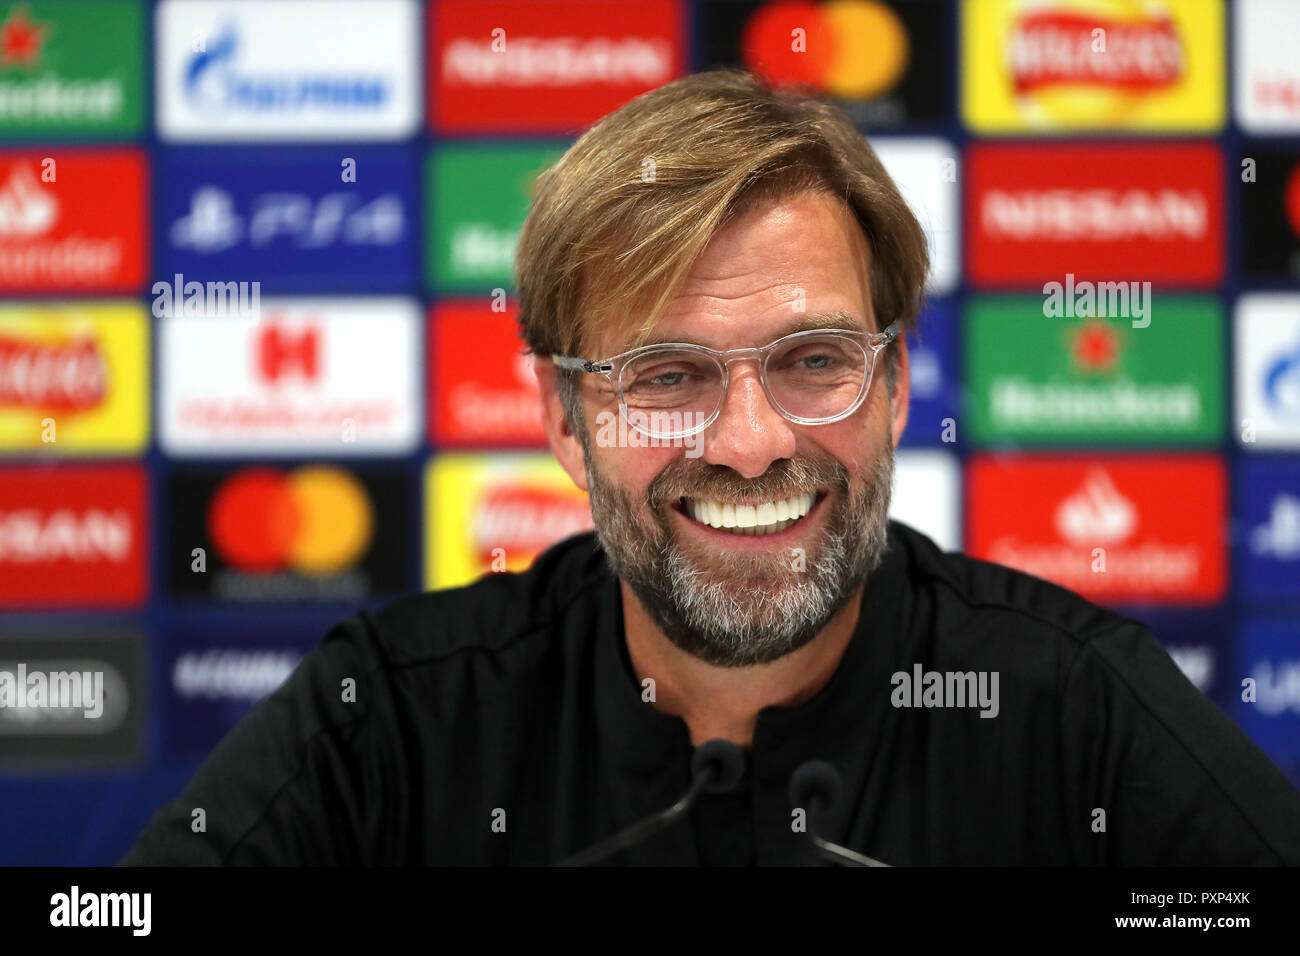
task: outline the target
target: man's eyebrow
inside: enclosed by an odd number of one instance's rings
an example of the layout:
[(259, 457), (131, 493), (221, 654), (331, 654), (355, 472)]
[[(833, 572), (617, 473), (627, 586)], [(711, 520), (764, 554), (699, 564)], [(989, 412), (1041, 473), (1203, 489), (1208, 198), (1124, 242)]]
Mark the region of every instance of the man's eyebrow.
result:
[[(836, 328), (860, 331), (869, 331), (864, 324), (847, 312), (838, 310), (826, 312), (801, 314), (776, 332), (769, 341), (797, 332)], [(616, 355), (640, 346), (682, 342), (680, 337), (656, 332), (649, 335), (637, 345), (626, 343), (609, 354)]]

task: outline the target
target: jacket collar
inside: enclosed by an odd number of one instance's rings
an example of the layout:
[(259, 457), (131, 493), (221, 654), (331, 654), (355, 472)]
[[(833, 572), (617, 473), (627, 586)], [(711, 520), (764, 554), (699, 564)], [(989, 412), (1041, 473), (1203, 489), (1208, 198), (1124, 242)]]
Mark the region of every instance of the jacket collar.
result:
[[(786, 793), (790, 776), (805, 760), (824, 759), (837, 768), (843, 783), (842, 799), (819, 828), (825, 838), (842, 843), (861, 807), (872, 800), (871, 771), (890, 704), (891, 676), (907, 653), (904, 624), (911, 610), (906, 551), (891, 521), (886, 556), (866, 584), (856, 629), (833, 676), (815, 696), (794, 707), (765, 707), (758, 714), (745, 784), (752, 786), (756, 859), (761, 865), (807, 861), (806, 837), (793, 832)], [(594, 668), (599, 772), (618, 828), (671, 805), (689, 786), (690, 734), (684, 719), (661, 712), (645, 699), (628, 661), (619, 583), (606, 564), (605, 580), (601, 581)], [(640, 864), (697, 862), (691, 828), (681, 821), (625, 855), (629, 862)]]

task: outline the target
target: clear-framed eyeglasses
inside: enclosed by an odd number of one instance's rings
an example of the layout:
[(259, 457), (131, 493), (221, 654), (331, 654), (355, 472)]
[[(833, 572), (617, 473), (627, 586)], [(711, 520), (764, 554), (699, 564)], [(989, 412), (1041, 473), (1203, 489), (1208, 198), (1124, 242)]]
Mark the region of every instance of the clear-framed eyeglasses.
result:
[(684, 438), (702, 432), (718, 418), (725, 399), (732, 362), (757, 361), (760, 381), (769, 402), (786, 420), (803, 425), (831, 424), (852, 415), (868, 396), (878, 354), (898, 336), (901, 326), (896, 320), (879, 333), (842, 329), (816, 329), (788, 334), (765, 346), (720, 351), (692, 343), (668, 343), (643, 346), (600, 360), (551, 355), (558, 368), (605, 375), (617, 393), (621, 410), (630, 426), (650, 437), (660, 439)]

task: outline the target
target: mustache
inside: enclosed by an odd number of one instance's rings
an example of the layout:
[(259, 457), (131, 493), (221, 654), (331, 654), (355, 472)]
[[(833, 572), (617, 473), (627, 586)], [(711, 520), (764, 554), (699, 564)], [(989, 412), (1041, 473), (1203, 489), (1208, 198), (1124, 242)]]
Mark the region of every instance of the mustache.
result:
[(777, 460), (762, 475), (748, 480), (728, 466), (707, 464), (696, 459), (682, 458), (673, 460), (650, 484), (647, 495), (649, 507), (657, 511), (683, 497), (704, 498), (725, 501), (740, 499), (777, 500), (790, 497), (808, 491), (831, 489), (847, 492), (850, 486), (850, 476), (847, 468), (833, 458), (818, 459), (802, 456), (795, 458)]

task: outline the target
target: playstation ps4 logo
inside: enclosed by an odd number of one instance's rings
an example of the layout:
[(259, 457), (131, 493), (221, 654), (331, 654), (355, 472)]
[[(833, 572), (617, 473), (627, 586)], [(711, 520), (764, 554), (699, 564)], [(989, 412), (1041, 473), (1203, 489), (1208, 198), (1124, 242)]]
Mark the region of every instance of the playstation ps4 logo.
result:
[(390, 246), (404, 241), (406, 233), (403, 204), (398, 194), (382, 194), (366, 202), (352, 193), (334, 192), (315, 197), (304, 193), (280, 192), (257, 195), (252, 199), (247, 216), (238, 213), (231, 193), (211, 185), (198, 188), (191, 197), (189, 212), (171, 224), (170, 237), (173, 245), (203, 253), (220, 253), (245, 241), (254, 248), (263, 248), (280, 241), (301, 249), (319, 249), (337, 244), (355, 246)]
[(233, 24), (227, 23), (216, 36), (204, 39), (185, 65), (183, 86), (185, 99), (193, 108), (207, 113), (240, 112), (267, 114), (313, 111), (361, 113), (383, 110), (394, 96), (390, 81), (380, 74), (301, 72), (246, 72), (239, 68), (240, 36)]

